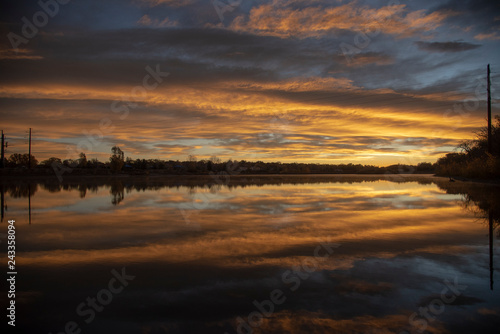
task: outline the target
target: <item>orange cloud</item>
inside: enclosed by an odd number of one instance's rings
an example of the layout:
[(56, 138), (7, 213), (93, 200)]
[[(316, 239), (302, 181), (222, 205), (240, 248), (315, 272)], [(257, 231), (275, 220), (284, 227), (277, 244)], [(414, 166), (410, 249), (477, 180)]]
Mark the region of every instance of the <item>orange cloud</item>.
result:
[(137, 23), (142, 26), (153, 27), (174, 27), (178, 25), (178, 21), (171, 21), (168, 17), (161, 21), (157, 19), (152, 19), (146, 14), (139, 19)]
[[(483, 119), (471, 115), (464, 117), (446, 114), (446, 106), (451, 109), (454, 101), (449, 95), (431, 94), (418, 97), (398, 93), (388, 89), (368, 90), (355, 86), (351, 80), (344, 78), (327, 78), (309, 77), (265, 83), (238, 81), (227, 81), (206, 87), (193, 88), (172, 85), (151, 91), (125, 117), (112, 111), (111, 102), (130, 97), (130, 87), (109, 87), (105, 90), (89, 86), (16, 86), (0, 87), (0, 97), (37, 101), (35, 108), (18, 110), (16, 106), (11, 107), (11, 114), (27, 113), (37, 125), (37, 158), (41, 160), (53, 156), (65, 157), (67, 145), (74, 146), (74, 157), (82, 150), (76, 149), (78, 142), (85, 139), (84, 131), (97, 131), (104, 136), (100, 145), (86, 152), (88, 157), (108, 157), (110, 146), (118, 145), (134, 158), (146, 155), (165, 158), (185, 159), (190, 153), (205, 158), (215, 153), (222, 158), (292, 161), (302, 159), (319, 162), (347, 161), (380, 164), (398, 163), (410, 157), (417, 163), (426, 160), (434, 161), (437, 147), (430, 142), (424, 145), (401, 148), (397, 142), (380, 146), (348, 140), (351, 137), (397, 137), (403, 139), (409, 137), (448, 138), (458, 141), (470, 136), (470, 126), (480, 127)], [(9, 125), (8, 137), (21, 137), (27, 126), (22, 118), (5, 119)], [(107, 118), (112, 122), (109, 131), (100, 129), (100, 121)], [(84, 101), (93, 101), (104, 106), (90, 109)], [(343, 137), (351, 146), (342, 148), (345, 143), (328, 137)], [(405, 103), (385, 103), (386, 96)], [(43, 101), (59, 101), (59, 103), (45, 105)], [(442, 112), (436, 112), (431, 108), (438, 105)], [(308, 94), (297, 100), (296, 94)], [(315, 140), (311, 136), (326, 137)], [(370, 126), (359, 127), (361, 123)]]
[[(402, 314), (391, 314), (384, 316), (375, 317), (370, 315), (359, 316), (351, 318), (341, 319), (332, 318), (330, 315), (319, 312), (312, 312), (303, 310), (295, 311), (286, 310), (284, 311), (275, 312), (271, 318), (264, 317), (261, 325), (253, 329), (256, 334), (272, 333), (290, 333), (292, 334), (305, 332), (315, 334), (326, 333), (330, 332), (351, 334), (358, 333), (371, 333), (386, 334), (397, 333), (403, 328), (408, 327), (408, 315)], [(440, 322), (436, 322), (429, 325), (427, 329), (433, 333), (440, 334), (449, 333)], [(235, 319), (234, 325), (235, 327), (239, 324)]]
[(41, 56), (33, 55), (33, 50), (27, 49), (18, 49), (16, 50), (9, 48), (1, 50), (0, 51), (0, 60), (9, 60), (7, 59), (16, 60), (24, 59), (27, 60), (36, 60), (43, 59), (43, 57)]
[(492, 33), (485, 34), (487, 33), (481, 33), (473, 37), (476, 39), (481, 40), (500, 40), (500, 35), (496, 32), (492, 32)]
[(277, 0), (270, 4), (264, 4), (252, 9), (248, 17), (240, 16), (234, 19), (229, 28), (236, 31), (243, 31), (261, 35), (266, 35), (282, 37), (296, 36), (302, 38), (323, 36), (337, 30), (367, 31), (372, 32), (377, 31), (399, 37), (407, 37), (431, 31), (442, 25), (443, 21), (454, 13), (448, 12), (435, 12), (428, 14), (423, 10), (407, 12), (406, 5), (387, 6), (377, 9), (366, 6), (359, 6), (356, 1), (335, 7), (324, 8), (311, 6), (301, 9), (290, 8), (290, 2)]

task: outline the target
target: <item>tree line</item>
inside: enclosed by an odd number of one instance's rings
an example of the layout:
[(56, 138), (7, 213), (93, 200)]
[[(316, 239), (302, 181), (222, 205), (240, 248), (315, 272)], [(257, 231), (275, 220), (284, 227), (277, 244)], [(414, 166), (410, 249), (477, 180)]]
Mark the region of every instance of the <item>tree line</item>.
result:
[[(384, 167), (349, 163), (345, 164), (293, 163), (234, 160), (223, 161), (215, 155), (208, 159), (199, 160), (194, 156), (189, 156), (187, 160), (133, 159), (129, 157), (125, 158), (125, 154), (117, 145), (111, 149), (110, 161), (102, 162), (97, 159), (88, 159), (83, 151), (77, 159), (68, 159), (64, 160), (54, 157), (38, 162), (34, 156), (31, 157), (31, 168), (52, 168), (61, 167), (79, 169), (83, 171), (87, 169), (106, 169), (112, 172), (136, 172), (152, 170), (160, 170), (164, 173), (169, 174), (206, 175), (216, 172), (225, 172), (229, 174), (380, 174), (427, 173), (434, 173), (436, 165), (428, 162), (420, 163), (416, 165), (396, 164)], [(14, 153), (6, 160), (6, 167), (29, 169), (29, 155)]]
[(442, 176), (489, 179), (500, 177), (500, 116), (495, 116), (496, 124), (492, 124), (492, 136), (491, 140), (492, 144), (492, 149), (490, 154), (488, 151), (488, 128), (484, 127), (475, 133), (475, 138), (471, 140), (465, 140), (460, 143), (457, 148), (460, 152), (455, 152), (449, 153), (437, 160), (436, 174)]

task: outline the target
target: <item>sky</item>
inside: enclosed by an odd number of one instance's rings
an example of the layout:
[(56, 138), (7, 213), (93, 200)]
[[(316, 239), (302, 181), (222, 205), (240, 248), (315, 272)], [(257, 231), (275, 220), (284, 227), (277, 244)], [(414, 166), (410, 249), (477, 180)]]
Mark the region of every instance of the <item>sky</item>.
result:
[(397, 163), (414, 164), (426, 161), (433, 162), (486, 125), (486, 67), (491, 64), (492, 117), (500, 114), (498, 94), (500, 90), (500, 2), (480, 0), (385, 1), (201, 0), (61, 0), (23, 1), (5, 0), (0, 6), (0, 126), (8, 140), (6, 155), (28, 152), (28, 129), (32, 127), (32, 153), (39, 161), (54, 156), (63, 159), (76, 159), (81, 152), (105, 162), (116, 144), (131, 158), (186, 160), (191, 155), (203, 160), (216, 156), (223, 160), (232, 160), (331, 163), (358, 163), (384, 166)]

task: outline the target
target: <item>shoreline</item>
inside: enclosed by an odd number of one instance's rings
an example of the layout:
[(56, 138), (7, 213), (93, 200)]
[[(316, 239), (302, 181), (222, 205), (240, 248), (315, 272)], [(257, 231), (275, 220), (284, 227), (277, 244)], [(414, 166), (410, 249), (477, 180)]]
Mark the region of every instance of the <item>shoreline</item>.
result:
[[(305, 183), (309, 179), (315, 182), (341, 181), (354, 182), (373, 181), (377, 180), (402, 181), (406, 182), (424, 180), (442, 182), (449, 182), (450, 177), (429, 173), (404, 173), (394, 174), (390, 173), (378, 174), (346, 174), (339, 173), (329, 174), (267, 174), (263, 173), (247, 174), (229, 174), (224, 171), (214, 172), (210, 174), (201, 174), (173, 173), (163, 170), (131, 170), (114, 173), (107, 169), (84, 169), (76, 168), (62, 174), (59, 180), (53, 169), (41, 168), (27, 170), (7, 168), (9, 169), (0, 169), (0, 183), (5, 184), (20, 182), (55, 183), (62, 183), (92, 182), (101, 183), (120, 181), (145, 182), (186, 183), (198, 182), (208, 184), (241, 184), (246, 182), (281, 181), (286, 183), (287, 179), (291, 181), (301, 181)], [(470, 183), (496, 185), (500, 185), (500, 179), (471, 179), (460, 177), (451, 177), (456, 183)]]
[[(60, 181), (52, 170), (45, 170), (23, 171), (17, 170), (13, 173), (7, 170), (0, 170), (0, 183), (4, 184), (33, 182), (40, 183), (105, 183), (118, 181), (174, 183), (181, 184), (185, 183), (218, 184), (230, 184), (257, 183), (269, 181), (286, 183), (287, 181), (305, 183), (309, 180), (315, 182), (327, 182), (331, 181), (342, 182), (357, 182), (383, 180), (406, 182), (417, 181), (425, 181), (438, 183), (449, 182), (449, 177), (429, 173), (421, 174), (413, 173), (387, 174), (236, 174), (232, 175), (221, 172), (212, 174), (172, 174), (161, 171), (149, 171), (149, 173), (112, 173), (107, 170), (101, 170), (97, 173), (91, 172), (84, 173), (80, 170), (76, 173), (65, 173)], [(456, 178), (455, 183), (469, 183), (495, 185), (500, 185), (500, 178), (491, 180)]]

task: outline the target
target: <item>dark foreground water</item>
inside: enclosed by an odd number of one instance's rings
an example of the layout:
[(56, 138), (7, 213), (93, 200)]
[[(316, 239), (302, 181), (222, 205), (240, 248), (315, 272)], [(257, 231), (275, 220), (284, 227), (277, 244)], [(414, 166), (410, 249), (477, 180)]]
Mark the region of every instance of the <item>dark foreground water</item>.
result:
[[(7, 229), (9, 219), (15, 219), (16, 237), (16, 326), (13, 332), (22, 333), (399, 333), (498, 333), (500, 322), (500, 266), (499, 187), (457, 182), (429, 177), (283, 177), (234, 177), (222, 180), (174, 179), (140, 179), (124, 178), (120, 180), (64, 183), (11, 183), (4, 181), (2, 186), (4, 215), (0, 235), (5, 264), (2, 268), (7, 279)], [(2, 284), (2, 308), (6, 314), (8, 285)]]

